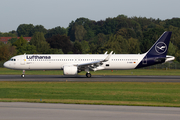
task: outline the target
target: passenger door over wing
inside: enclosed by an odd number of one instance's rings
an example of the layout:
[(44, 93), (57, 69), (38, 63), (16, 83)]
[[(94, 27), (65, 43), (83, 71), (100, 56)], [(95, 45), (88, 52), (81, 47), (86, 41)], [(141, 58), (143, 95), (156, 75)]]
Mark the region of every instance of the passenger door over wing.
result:
[(25, 55), (22, 55), (20, 59), (20, 63), (21, 65), (25, 65), (25, 60), (26, 62)]

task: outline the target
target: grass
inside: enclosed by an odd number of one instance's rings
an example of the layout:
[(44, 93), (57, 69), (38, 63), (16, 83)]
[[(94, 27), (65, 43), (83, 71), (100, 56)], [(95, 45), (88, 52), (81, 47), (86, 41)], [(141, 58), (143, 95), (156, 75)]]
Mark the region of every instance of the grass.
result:
[[(180, 70), (178, 69), (165, 70), (161, 69), (134, 69), (132, 70), (112, 70), (114, 71), (108, 70), (97, 71), (95, 72), (91, 71), (91, 74), (94, 75), (137, 75), (135, 76), (144, 75), (160, 75), (165, 76), (163, 75), (170, 76), (180, 76)], [(40, 70), (33, 70), (29, 71), (27, 70), (25, 74), (28, 75), (63, 75), (63, 71), (61, 70), (44, 70), (46, 71)], [(3, 75), (18, 75), (22, 74), (22, 70), (12, 70), (5, 68), (0, 68), (0, 74)], [(81, 73), (78, 74), (80, 75), (85, 75), (85, 72), (81, 72)]]
[[(138, 82), (138, 83), (131, 82), (125, 83), (127, 82), (101, 82), (103, 83), (97, 82), (0, 82), (0, 102), (35, 102), (54, 103), (58, 103), (81, 104), (91, 104), (114, 105), (124, 105), (147, 106), (163, 106), (176, 107), (180, 107), (180, 83), (142, 83)], [(144, 75), (161, 75), (166, 76), (164, 75), (179, 76), (180, 74), (180, 70), (167, 70), (145, 69), (138, 69), (134, 70), (105, 70), (101, 71), (91, 72), (92, 75), (137, 75), (135, 76)], [(62, 75), (64, 71), (60, 70), (50, 70), (46, 71), (41, 70), (37, 71), (26, 71), (26, 75)], [(12, 70), (4, 68), (0, 68), (0, 75), (20, 75), (22, 72), (22, 70)], [(80, 75), (85, 75), (85, 72), (81, 72)]]
[(60, 103), (83, 104), (92, 104), (115, 105), (120, 105), (153, 106), (163, 106), (180, 107), (180, 83), (145, 83), (123, 82), (102, 82), (104, 83), (98, 82), (57, 82), (0, 82), (0, 101), (7, 102), (35, 102), (56, 103)]

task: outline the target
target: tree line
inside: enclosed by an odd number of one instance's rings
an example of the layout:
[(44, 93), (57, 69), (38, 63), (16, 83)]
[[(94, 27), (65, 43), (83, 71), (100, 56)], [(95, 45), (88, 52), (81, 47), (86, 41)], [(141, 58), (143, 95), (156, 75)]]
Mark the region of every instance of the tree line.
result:
[[(11, 31), (7, 33), (0, 33), (0, 37), (15, 37), (9, 40), (9, 43), (7, 44), (0, 43), (0, 61), (7, 60), (12, 56), (19, 54), (37, 54), (35, 53), (42, 54), (102, 54), (107, 51), (113, 51), (117, 54), (134, 54), (143, 53), (147, 51), (155, 42), (162, 34), (165, 31), (172, 31), (172, 35), (171, 40), (168, 51), (168, 54), (176, 57), (176, 61), (180, 61), (180, 18), (175, 18), (163, 20), (143, 17), (128, 17), (124, 15), (119, 15), (113, 18), (108, 18), (104, 20), (96, 21), (91, 20), (87, 18), (78, 18), (74, 21), (70, 22), (68, 27), (64, 28), (59, 26), (51, 29), (45, 29), (43, 25), (23, 24), (19, 25), (16, 31)], [(27, 37), (33, 37), (29, 43), (25, 40), (24, 40), (22, 36)], [(20, 37), (19, 39), (15, 38)]]

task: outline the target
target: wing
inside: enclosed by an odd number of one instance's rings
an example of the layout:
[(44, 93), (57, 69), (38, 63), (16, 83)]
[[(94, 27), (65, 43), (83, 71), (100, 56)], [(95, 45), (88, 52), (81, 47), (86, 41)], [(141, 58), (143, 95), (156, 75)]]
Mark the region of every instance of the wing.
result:
[[(90, 68), (89, 69), (94, 71), (98, 69), (95, 69), (103, 64), (103, 62), (104, 62), (108, 61), (110, 58), (113, 52), (112, 50), (111, 53), (104, 59), (96, 61), (85, 63), (78, 64), (74, 64), (74, 66), (77, 66), (79, 70), (85, 70), (86, 68)], [(102, 67), (102, 69), (103, 69), (103, 68)]]

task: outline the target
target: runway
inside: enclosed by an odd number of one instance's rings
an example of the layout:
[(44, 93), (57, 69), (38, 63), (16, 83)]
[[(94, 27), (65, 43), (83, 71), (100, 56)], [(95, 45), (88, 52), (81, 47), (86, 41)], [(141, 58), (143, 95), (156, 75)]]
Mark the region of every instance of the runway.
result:
[(0, 102), (0, 119), (3, 120), (55, 120), (121, 120), (119, 119), (128, 120), (179, 120), (180, 116), (180, 108), (162, 107), (151, 107), (131, 106), (115, 106), (95, 105), (86, 105), (66, 104), (57, 104), (37, 103), (4, 103)]
[(54, 75), (25, 75), (25, 78), (21, 78), (21, 76), (19, 75), (0, 75), (0, 81), (21, 81), (38, 82), (72, 82), (180, 82), (180, 76), (119, 76), (115, 75), (111, 76), (95, 75), (90, 78), (86, 78), (83, 74), (83, 76), (77, 75), (79, 76), (72, 76)]

